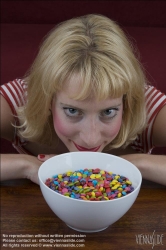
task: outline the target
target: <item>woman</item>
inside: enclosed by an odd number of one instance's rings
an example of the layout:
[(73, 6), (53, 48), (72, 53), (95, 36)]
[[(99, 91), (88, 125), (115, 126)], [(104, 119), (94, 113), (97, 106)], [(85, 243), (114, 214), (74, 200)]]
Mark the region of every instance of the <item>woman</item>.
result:
[(119, 26), (109, 18), (99, 15), (88, 15), (63, 22), (50, 32), (44, 42), (30, 70), (24, 79), (18, 79), (1, 86), (1, 133), (2, 137), (12, 142), (14, 146), (20, 154), (1, 155), (1, 179), (27, 178), (38, 184), (37, 173), (41, 163), (53, 155), (76, 151), (96, 151), (119, 155), (135, 164), (140, 170), (144, 178), (166, 185), (166, 156), (150, 155), (153, 146), (166, 146), (166, 96), (152, 86), (148, 86), (141, 66), (133, 52), (132, 46)]

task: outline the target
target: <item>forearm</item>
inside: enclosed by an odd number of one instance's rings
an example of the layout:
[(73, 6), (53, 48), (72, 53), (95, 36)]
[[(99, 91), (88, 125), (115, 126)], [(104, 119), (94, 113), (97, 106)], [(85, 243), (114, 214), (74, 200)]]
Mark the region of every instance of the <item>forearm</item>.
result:
[(18, 154), (1, 154), (1, 181), (3, 180), (14, 179), (21, 178), (25, 178), (26, 166), (23, 162), (23, 156)]
[(140, 171), (144, 179), (145, 179), (156, 182), (161, 184), (166, 185), (166, 156), (162, 155), (158, 155), (140, 154), (132, 154), (128, 155), (123, 155), (122, 157), (136, 165)]
[(139, 168), (139, 165), (138, 167), (140, 170), (142, 174), (143, 178), (165, 185), (166, 185), (166, 156), (162, 155), (146, 155), (146, 154), (142, 156), (142, 163)]
[(5, 180), (25, 178), (29, 179), (36, 183), (38, 183), (38, 180), (37, 175), (38, 169), (41, 164), (41, 163), (36, 157), (28, 155), (20, 154), (1, 154), (1, 181)]

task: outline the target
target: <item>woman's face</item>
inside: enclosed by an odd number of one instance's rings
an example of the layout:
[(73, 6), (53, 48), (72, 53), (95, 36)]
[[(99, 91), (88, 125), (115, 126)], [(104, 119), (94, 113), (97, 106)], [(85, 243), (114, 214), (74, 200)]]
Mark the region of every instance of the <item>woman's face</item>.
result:
[(59, 91), (53, 99), (52, 106), (52, 110), (54, 127), (55, 131), (62, 142), (63, 142), (70, 152), (79, 151), (96, 151), (101, 152), (117, 135), (120, 129), (122, 123), (123, 103), (122, 97), (114, 99), (110, 98), (105, 99), (100, 101), (96, 100), (94, 96), (91, 97), (82, 101), (72, 99), (71, 96), (79, 93), (81, 85), (76, 77), (73, 80), (67, 81), (63, 90)]

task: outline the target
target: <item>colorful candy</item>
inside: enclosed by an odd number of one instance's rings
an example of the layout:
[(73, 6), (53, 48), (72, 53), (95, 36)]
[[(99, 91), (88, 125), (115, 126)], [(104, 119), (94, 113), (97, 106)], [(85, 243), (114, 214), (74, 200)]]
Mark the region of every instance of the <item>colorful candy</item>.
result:
[(47, 179), (45, 183), (48, 187), (58, 193), (71, 198), (90, 201), (96, 201), (111, 200), (119, 198), (125, 196), (133, 191), (134, 189), (130, 180), (124, 176), (119, 175), (96, 168), (97, 169), (81, 169), (73, 172), (69, 171), (63, 174), (59, 174)]

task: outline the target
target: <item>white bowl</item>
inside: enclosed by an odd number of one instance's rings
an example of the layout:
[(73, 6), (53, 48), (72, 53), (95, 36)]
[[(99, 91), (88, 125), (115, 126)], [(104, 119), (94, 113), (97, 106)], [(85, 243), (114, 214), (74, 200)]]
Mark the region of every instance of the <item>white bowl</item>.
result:
[[(63, 221), (70, 227), (75, 230), (83, 232), (97, 232), (105, 229), (112, 224), (121, 218), (130, 208), (133, 204), (138, 195), (142, 181), (142, 177), (140, 172), (136, 166), (125, 160), (119, 157), (108, 154), (97, 152), (72, 152), (59, 155), (51, 158), (43, 163), (39, 169), (38, 175), (41, 189), (43, 195), (47, 203), (54, 213)], [(85, 168), (91, 169), (95, 168), (99, 168), (106, 171), (110, 171), (116, 174), (122, 175), (128, 178), (132, 183), (133, 188), (134, 186), (134, 191), (120, 198), (115, 199), (111, 200), (101, 201), (88, 201), (75, 199), (67, 197), (56, 192), (52, 190), (47, 186), (45, 184), (46, 179), (51, 177), (57, 174), (65, 173), (70, 170), (74, 171)]]

